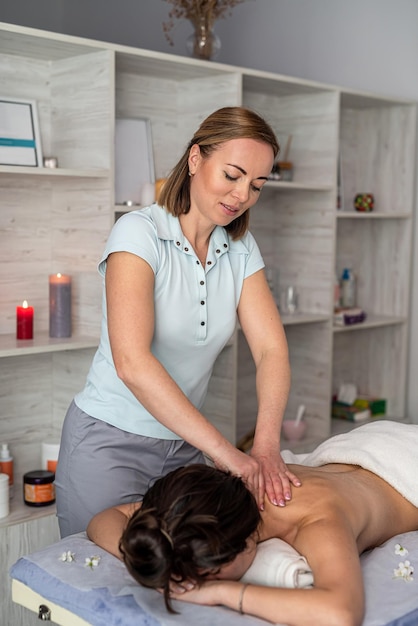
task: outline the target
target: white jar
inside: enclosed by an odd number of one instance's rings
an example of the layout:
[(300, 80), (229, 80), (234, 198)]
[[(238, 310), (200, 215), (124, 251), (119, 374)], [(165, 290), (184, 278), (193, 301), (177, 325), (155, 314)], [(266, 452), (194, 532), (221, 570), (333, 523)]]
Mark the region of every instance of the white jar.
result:
[(0, 518), (8, 517), (9, 513), (9, 476), (6, 474), (0, 473)]

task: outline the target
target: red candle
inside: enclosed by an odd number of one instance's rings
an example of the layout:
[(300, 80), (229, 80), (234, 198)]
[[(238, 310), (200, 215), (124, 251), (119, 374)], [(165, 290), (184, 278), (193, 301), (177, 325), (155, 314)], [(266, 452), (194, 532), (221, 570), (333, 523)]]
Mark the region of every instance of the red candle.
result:
[(21, 306), (17, 306), (16, 310), (17, 328), (17, 339), (33, 339), (33, 323), (34, 311), (33, 307), (29, 306), (26, 299)]

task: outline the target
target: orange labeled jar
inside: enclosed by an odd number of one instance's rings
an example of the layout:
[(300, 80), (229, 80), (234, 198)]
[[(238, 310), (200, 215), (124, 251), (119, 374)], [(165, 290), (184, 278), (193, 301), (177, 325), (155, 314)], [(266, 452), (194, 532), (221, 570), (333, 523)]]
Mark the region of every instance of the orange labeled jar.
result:
[(24, 486), (24, 501), (26, 505), (37, 507), (45, 506), (53, 504), (55, 501), (55, 483), (54, 485), (55, 476), (54, 472), (46, 470), (36, 470), (25, 473), (23, 478)]

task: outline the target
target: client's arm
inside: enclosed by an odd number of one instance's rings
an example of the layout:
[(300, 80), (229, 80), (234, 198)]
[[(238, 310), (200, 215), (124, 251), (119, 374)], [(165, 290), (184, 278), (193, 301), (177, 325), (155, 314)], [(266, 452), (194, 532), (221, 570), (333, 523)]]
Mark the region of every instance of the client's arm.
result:
[(119, 505), (105, 510), (94, 516), (87, 527), (87, 535), (91, 541), (95, 542), (99, 546), (121, 559), (122, 557), (119, 548), (119, 542), (128, 521), (135, 511), (141, 507), (141, 502), (133, 503)]
[[(174, 598), (199, 604), (216, 605), (221, 604), (238, 611), (241, 606), (243, 612), (274, 623), (280, 622), (297, 626), (328, 626), (334, 624), (341, 626), (361, 626), (364, 610), (364, 594), (361, 569), (356, 542), (351, 528), (344, 517), (340, 516), (330, 521), (318, 520), (309, 523), (300, 530), (292, 545), (307, 558), (314, 575), (314, 589), (282, 589), (250, 585), (245, 588), (241, 582), (226, 580), (210, 580), (200, 587), (188, 592), (172, 594)], [(240, 599), (243, 591), (242, 604)]]

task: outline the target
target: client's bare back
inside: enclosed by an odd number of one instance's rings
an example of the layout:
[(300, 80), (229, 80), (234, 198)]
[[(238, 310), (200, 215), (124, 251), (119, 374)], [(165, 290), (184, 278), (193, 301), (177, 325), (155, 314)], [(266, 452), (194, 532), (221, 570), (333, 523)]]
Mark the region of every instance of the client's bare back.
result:
[(339, 464), (330, 464), (315, 468), (300, 466), (288, 466), (302, 479), (302, 487), (294, 490), (292, 501), (283, 508), (278, 508), (267, 504), (263, 518), (267, 526), (277, 528), (277, 535), (289, 542), (297, 548), (297, 534), (302, 527), (315, 521), (341, 518), (347, 521), (356, 539), (359, 553), (381, 544), (396, 534), (418, 529), (418, 509), (380, 477), (358, 466)]

